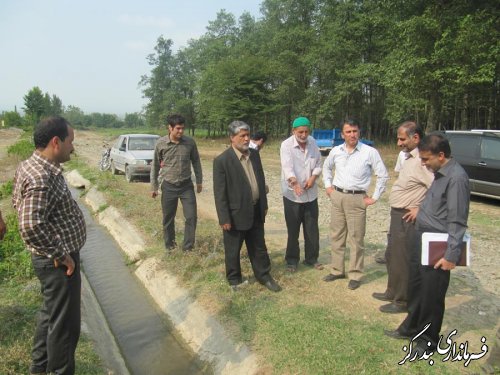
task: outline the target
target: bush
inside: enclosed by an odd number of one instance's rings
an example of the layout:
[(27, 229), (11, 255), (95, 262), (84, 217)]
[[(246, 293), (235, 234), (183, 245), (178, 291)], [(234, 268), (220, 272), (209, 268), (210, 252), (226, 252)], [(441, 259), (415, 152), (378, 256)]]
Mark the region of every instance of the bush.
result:
[(13, 180), (10, 180), (0, 186), (0, 199), (3, 199), (8, 197), (11, 196), (13, 189)]
[(32, 154), (34, 150), (34, 146), (33, 142), (29, 140), (23, 139), (8, 147), (7, 151), (8, 155), (11, 155), (19, 157), (22, 160), (29, 158)]
[(16, 278), (29, 279), (34, 275), (31, 263), (31, 255), (26, 249), (24, 244), (19, 234), (17, 218), (15, 214), (10, 214), (4, 219), (7, 225), (7, 232), (4, 238), (0, 243), (0, 282), (7, 279)]

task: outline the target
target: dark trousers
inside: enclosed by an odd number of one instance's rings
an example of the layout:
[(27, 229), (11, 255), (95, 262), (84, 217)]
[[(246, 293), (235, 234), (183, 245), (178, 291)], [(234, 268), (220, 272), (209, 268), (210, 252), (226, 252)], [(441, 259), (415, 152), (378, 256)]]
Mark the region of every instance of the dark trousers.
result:
[(66, 270), (65, 266), (54, 267), (54, 263), (52, 259), (32, 254), (32, 261), (35, 273), (40, 281), (43, 300), (42, 306), (38, 313), (32, 351), (32, 365), (30, 371), (34, 373), (53, 373), (59, 375), (63, 374), (68, 375), (75, 373), (75, 361), (74, 356), (80, 333), (81, 312), (80, 314), (81, 286), (79, 254), (72, 253), (72, 257), (75, 263), (74, 273), (69, 277), (65, 274)]
[(195, 241), (195, 236), (197, 221), (197, 209), (196, 198), (193, 184), (191, 180), (188, 180), (178, 186), (164, 181), (161, 186), (162, 191), (162, 195), (161, 199), (163, 215), (163, 227), (165, 247), (168, 248), (175, 246), (175, 218), (179, 199), (181, 200), (185, 220), (183, 250), (189, 250), (193, 248)]
[[(223, 236), (225, 252), (225, 257), (226, 277), (230, 285), (236, 285), (242, 283), (242, 278), (240, 260), (240, 251), (244, 240), (253, 271), (256, 278), (259, 282), (264, 283), (270, 279), (270, 274), (271, 265), (264, 238), (264, 223), (259, 220), (254, 220), (253, 226), (248, 230), (240, 230), (232, 229), (228, 231), (223, 231)], [(254, 218), (259, 218), (258, 213), (259, 209), (257, 204), (255, 208)]]
[(403, 215), (409, 212), (405, 209), (391, 208), (391, 218), (388, 239), (388, 244), (386, 254), (388, 277), (386, 295), (392, 298), (394, 303), (399, 304), (407, 304), (409, 269), (410, 255), (416, 240), (415, 224), (410, 222), (403, 221)]
[(285, 260), (287, 264), (296, 266), (300, 259), (299, 237), (301, 224), (303, 228), (304, 244), (305, 262), (311, 265), (317, 264), (319, 253), (319, 235), (318, 220), (319, 212), (317, 199), (311, 202), (303, 203), (297, 203), (283, 197), (285, 219), (286, 221), (288, 236)]
[(434, 349), (439, 341), (439, 334), (441, 329), (445, 308), (445, 298), (450, 279), (450, 271), (444, 271), (440, 269), (435, 270), (432, 266), (421, 266), (421, 239), (422, 233), (417, 231), (415, 244), (411, 252), (408, 295), (408, 314), (405, 320), (401, 324), (398, 330), (402, 333), (413, 336), (422, 331), (427, 324), (432, 323), (426, 331), (421, 337), (419, 344), (428, 348), (427, 342), (431, 343), (430, 349)]

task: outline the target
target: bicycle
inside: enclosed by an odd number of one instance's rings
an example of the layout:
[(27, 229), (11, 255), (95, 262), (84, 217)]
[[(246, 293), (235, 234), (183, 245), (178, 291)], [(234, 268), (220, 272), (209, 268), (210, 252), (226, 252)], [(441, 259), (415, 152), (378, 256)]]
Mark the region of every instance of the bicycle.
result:
[(100, 171), (106, 171), (110, 169), (111, 165), (111, 159), (110, 155), (111, 149), (108, 144), (103, 144), (104, 149), (102, 152), (101, 160), (99, 162), (99, 167)]

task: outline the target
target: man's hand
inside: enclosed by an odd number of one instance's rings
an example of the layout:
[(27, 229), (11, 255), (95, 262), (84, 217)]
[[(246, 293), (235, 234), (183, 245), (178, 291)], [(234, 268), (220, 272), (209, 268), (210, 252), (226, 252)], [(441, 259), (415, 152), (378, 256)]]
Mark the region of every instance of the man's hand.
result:
[(153, 191), (152, 193), (151, 191), (151, 196), (152, 198), (156, 198), (158, 195), (158, 191)]
[(376, 200), (368, 196), (365, 196), (363, 199), (366, 206), (368, 206), (372, 205), (376, 203)]
[(413, 207), (415, 208), (411, 208), (407, 209), (410, 210), (402, 216), (402, 219), (406, 221), (407, 222), (415, 222), (417, 214), (418, 214), (419, 207)]
[(196, 185), (197, 189), (197, 193), (201, 193), (202, 191), (202, 184), (198, 184)]
[(7, 230), (6, 224), (5, 223), (0, 212), (0, 240), (2, 240), (3, 239), (5, 234)]
[(222, 230), (226, 231), (230, 231), (231, 229), (231, 223), (226, 223), (221, 225)]
[(434, 269), (438, 269), (440, 268), (445, 271), (448, 271), (454, 269), (456, 266), (456, 264), (448, 261), (443, 257), (434, 265)]
[(71, 256), (70, 255), (66, 255), (63, 260), (59, 262), (57, 259), (54, 259), (54, 264), (55, 268), (58, 268), (61, 264), (67, 267), (66, 275), (69, 276), (71, 276), (74, 272), (75, 268), (75, 264)]
[(316, 175), (312, 175), (306, 182), (306, 183), (304, 187), (305, 190), (308, 190), (314, 186), (315, 182), (315, 181), (317, 177)]
[(330, 197), (332, 192), (334, 191), (333, 187), (327, 187), (326, 190), (326, 194)]

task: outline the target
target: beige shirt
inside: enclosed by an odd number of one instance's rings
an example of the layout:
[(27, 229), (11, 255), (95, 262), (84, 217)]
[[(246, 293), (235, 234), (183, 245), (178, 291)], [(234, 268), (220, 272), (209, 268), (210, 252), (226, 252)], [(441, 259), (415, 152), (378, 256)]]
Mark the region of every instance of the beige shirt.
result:
[(434, 176), (426, 167), (421, 164), (421, 160), (419, 156), (418, 148), (416, 148), (409, 153), (407, 153), (407, 157), (402, 166), (397, 179), (392, 188), (389, 199), (390, 206), (396, 208), (411, 208), (418, 207), (422, 201), (428, 189), (432, 183)]
[(252, 193), (252, 202), (255, 206), (259, 198), (259, 191), (258, 186), (252, 164), (249, 158), (250, 154), (246, 155), (242, 154), (240, 151), (233, 147), (233, 149), (241, 163), (249, 182)]

